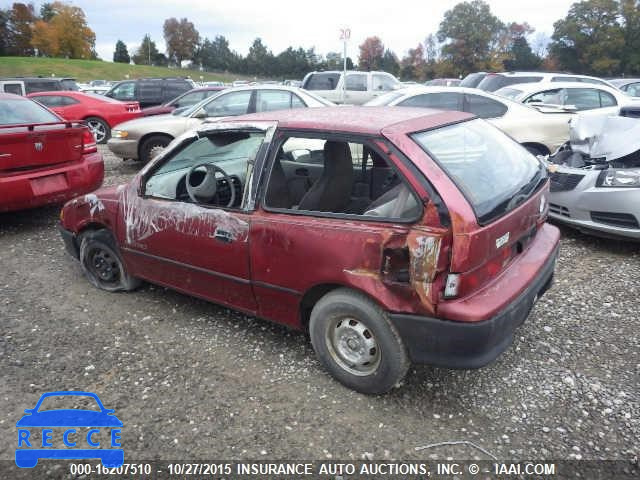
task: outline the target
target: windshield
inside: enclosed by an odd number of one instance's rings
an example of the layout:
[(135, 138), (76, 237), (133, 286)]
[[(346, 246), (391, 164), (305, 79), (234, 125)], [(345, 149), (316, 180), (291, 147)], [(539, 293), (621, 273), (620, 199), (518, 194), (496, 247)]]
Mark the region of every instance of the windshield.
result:
[(61, 122), (61, 120), (52, 113), (34, 101), (20, 98), (5, 98), (0, 101), (0, 125), (14, 125), (31, 124)]
[(505, 88), (501, 88), (494, 92), (497, 95), (514, 100), (520, 95), (523, 93), (522, 91), (514, 88), (504, 87)]
[(406, 94), (401, 90), (395, 90), (397, 91), (392, 91), (377, 97), (364, 104), (364, 106), (385, 106), (390, 105), (396, 100), (404, 96)]
[(485, 224), (501, 216), (514, 208), (531, 194), (545, 176), (541, 163), (530, 153), (498, 129), (479, 119), (469, 121), (424, 132), (416, 133), (412, 137), (446, 172), (460, 189), (473, 207), (480, 224)]

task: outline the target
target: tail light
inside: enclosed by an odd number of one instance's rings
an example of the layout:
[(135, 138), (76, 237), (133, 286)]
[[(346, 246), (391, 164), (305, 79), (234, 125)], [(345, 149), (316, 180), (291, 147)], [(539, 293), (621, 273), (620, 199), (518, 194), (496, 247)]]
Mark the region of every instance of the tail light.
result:
[(129, 113), (133, 113), (138, 112), (140, 111), (140, 107), (138, 102), (134, 102), (136, 103), (133, 103), (125, 105), (125, 110)]
[(87, 154), (97, 152), (97, 146), (95, 138), (92, 133), (88, 128), (83, 129), (82, 144), (82, 153)]

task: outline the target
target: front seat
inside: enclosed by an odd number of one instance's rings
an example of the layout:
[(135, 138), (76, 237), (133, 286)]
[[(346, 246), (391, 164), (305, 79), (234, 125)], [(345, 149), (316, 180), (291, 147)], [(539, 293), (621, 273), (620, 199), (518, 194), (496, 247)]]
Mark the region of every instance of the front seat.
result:
[(335, 212), (339, 213), (345, 211), (350, 203), (354, 174), (350, 149), (347, 142), (326, 141), (324, 147), (324, 167), (321, 175), (301, 199), (297, 209), (301, 210)]

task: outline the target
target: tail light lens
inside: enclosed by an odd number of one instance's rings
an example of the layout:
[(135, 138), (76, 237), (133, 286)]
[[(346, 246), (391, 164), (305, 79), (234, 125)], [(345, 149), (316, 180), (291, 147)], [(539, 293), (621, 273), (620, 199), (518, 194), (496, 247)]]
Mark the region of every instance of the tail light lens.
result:
[(90, 130), (87, 128), (83, 130), (82, 143), (82, 153), (87, 154), (97, 152), (97, 146), (95, 138)]

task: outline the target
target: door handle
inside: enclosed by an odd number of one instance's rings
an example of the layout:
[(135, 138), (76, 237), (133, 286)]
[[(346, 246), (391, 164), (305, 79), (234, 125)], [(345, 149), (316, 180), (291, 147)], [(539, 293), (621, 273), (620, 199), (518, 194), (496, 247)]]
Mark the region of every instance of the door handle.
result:
[(233, 235), (229, 232), (225, 230), (218, 228), (217, 227), (214, 233), (213, 238), (224, 243), (230, 243), (234, 241)]

